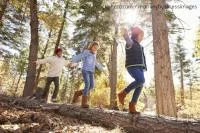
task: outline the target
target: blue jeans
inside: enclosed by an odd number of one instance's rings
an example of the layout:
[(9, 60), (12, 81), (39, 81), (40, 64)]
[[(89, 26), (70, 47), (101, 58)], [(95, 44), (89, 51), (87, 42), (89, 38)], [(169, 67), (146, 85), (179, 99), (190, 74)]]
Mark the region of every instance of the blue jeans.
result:
[(83, 90), (83, 96), (87, 96), (89, 91), (90, 90), (94, 88), (94, 76), (93, 72), (87, 71), (86, 70), (82, 70), (82, 73), (84, 81), (85, 86)]
[(143, 85), (145, 81), (143, 69), (140, 67), (128, 67), (127, 69), (129, 74), (135, 79), (135, 81), (128, 85), (124, 90), (127, 94), (128, 93), (132, 90), (135, 89), (134, 93), (133, 94), (131, 102), (132, 102), (136, 103), (138, 100), (140, 94), (143, 87)]

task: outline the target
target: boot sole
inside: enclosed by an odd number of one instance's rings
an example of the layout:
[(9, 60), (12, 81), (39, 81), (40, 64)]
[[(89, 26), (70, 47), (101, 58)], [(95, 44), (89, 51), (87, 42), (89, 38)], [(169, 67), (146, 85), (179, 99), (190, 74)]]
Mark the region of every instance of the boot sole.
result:
[(90, 107), (88, 106), (81, 106), (82, 108), (87, 109)]
[(129, 112), (129, 114), (139, 115), (141, 113), (139, 112)]

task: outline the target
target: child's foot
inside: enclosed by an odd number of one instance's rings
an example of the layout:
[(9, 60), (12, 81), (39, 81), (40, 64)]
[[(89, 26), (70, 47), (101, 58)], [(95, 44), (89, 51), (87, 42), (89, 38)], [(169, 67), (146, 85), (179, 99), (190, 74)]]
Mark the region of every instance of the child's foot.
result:
[(82, 90), (78, 90), (80, 91), (76, 91), (74, 94), (73, 101), (72, 99), (72, 104), (76, 103), (80, 95), (81, 97), (82, 93)]
[(136, 111), (136, 103), (132, 102), (130, 102), (129, 105), (129, 113), (134, 114), (140, 114), (140, 112)]
[(124, 101), (127, 94), (123, 89), (119, 94), (118, 92), (118, 96), (119, 102), (123, 105), (124, 105)]
[(82, 96), (82, 100), (81, 107), (84, 108), (89, 108), (88, 100), (88, 96)]

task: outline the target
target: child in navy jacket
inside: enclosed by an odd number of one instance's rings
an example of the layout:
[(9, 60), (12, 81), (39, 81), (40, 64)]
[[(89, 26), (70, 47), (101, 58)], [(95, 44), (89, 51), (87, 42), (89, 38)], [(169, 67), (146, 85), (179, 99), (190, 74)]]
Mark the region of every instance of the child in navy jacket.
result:
[(126, 42), (126, 62), (125, 66), (128, 72), (135, 80), (135, 81), (130, 84), (123, 90), (119, 93), (118, 92), (118, 97), (119, 101), (123, 106), (124, 104), (124, 100), (126, 96), (131, 90), (135, 89), (131, 100), (129, 104), (129, 112), (132, 113), (140, 113), (136, 111), (136, 107), (135, 107), (139, 97), (145, 81), (144, 74), (143, 70), (146, 70), (146, 64), (144, 52), (143, 48), (140, 44), (140, 43), (143, 39), (144, 33), (140, 28), (136, 27), (135, 27), (131, 29), (131, 33), (130, 38), (128, 32), (126, 29), (122, 29), (123, 35)]

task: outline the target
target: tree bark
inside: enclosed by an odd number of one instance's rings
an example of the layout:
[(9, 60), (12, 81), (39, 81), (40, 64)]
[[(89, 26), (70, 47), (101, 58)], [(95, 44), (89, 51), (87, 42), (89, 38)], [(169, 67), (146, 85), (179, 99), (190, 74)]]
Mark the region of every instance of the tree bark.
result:
[(2, 23), (2, 19), (4, 14), (9, 1), (10, 0), (1, 0), (0, 5), (0, 25)]
[(155, 65), (154, 68), (155, 80), (156, 100), (157, 114), (162, 115), (164, 115), (176, 117), (177, 115), (175, 100), (175, 96), (173, 80), (172, 75), (169, 46), (168, 37), (168, 28), (166, 23), (165, 8), (161, 8), (161, 7), (165, 7), (165, 0), (151, 0), (152, 4), (152, 18), (153, 38), (154, 58)]
[(14, 96), (16, 96), (19, 84), (22, 76), (23, 72), (21, 72), (18, 79), (17, 84), (15, 89)]
[(191, 82), (192, 82), (190, 77), (190, 99), (191, 101), (192, 99), (192, 83)]
[(16, 78), (17, 76), (17, 71), (14, 75), (14, 77), (11, 87), (12, 89), (14, 87)]
[(193, 133), (199, 133), (200, 131), (200, 122), (196, 121), (194, 122), (186, 120), (178, 120), (173, 118), (167, 117), (148, 116), (143, 114), (139, 115), (134, 115), (118, 111), (107, 110), (103, 109), (99, 109), (95, 108), (91, 109), (83, 109), (77, 106), (71, 105), (62, 105), (58, 108), (57, 112), (62, 115), (65, 116), (71, 117), (91, 123), (98, 123), (105, 127), (112, 128), (120, 127), (121, 128), (126, 132), (135, 133), (184, 133), (188, 132)]
[[(180, 80), (181, 86), (180, 90), (181, 100), (181, 104), (184, 105), (185, 104), (184, 99), (184, 83), (183, 70), (183, 63), (181, 59), (180, 60), (180, 73), (181, 77)], [(181, 57), (180, 56), (180, 58), (181, 58)]]
[[(52, 28), (49, 32), (47, 41), (42, 55), (42, 58), (44, 58), (49, 44), (49, 41), (51, 37), (52, 33)], [(42, 69), (43, 64), (42, 66), (41, 64), (37, 72), (36, 81), (36, 86), (38, 86), (40, 74)]]
[[(113, 45), (111, 47), (111, 64), (110, 68), (111, 66), (110, 72), (111, 70), (110, 75), (110, 89), (111, 87), (110, 96), (110, 109), (118, 109), (117, 104), (116, 90), (117, 86), (117, 45), (118, 45), (114, 37), (113, 41)], [(117, 36), (118, 32), (118, 26), (116, 23), (115, 28), (115, 36)]]
[(58, 36), (55, 47), (55, 50), (59, 47), (61, 38), (62, 36), (62, 34), (64, 27), (66, 16), (67, 14), (68, 2), (66, 2), (65, 9), (64, 11), (62, 23), (59, 31)]
[(30, 44), (29, 59), (28, 67), (27, 72), (26, 80), (23, 92), (23, 97), (33, 96), (33, 91), (36, 86), (35, 87), (36, 75), (36, 64), (34, 63), (33, 62), (37, 60), (38, 46), (38, 23), (37, 8), (37, 0), (30, 0), (30, 12), (31, 18), (30, 22), (31, 32), (31, 40)]
[(86, 109), (84, 109), (79, 106), (74, 105), (58, 104), (41, 104), (37, 102), (39, 101), (34, 100), (19, 98), (18, 99), (11, 97), (0, 95), (0, 101), (6, 103), (8, 103), (12, 105), (18, 105), (16, 106), (32, 109), (41, 109), (45, 111), (47, 110), (65, 116), (75, 118), (79, 120), (93, 124), (95, 123), (104, 127), (110, 128), (114, 128), (118, 127), (129, 133), (200, 133), (200, 121), (198, 120), (192, 120), (174, 119), (176, 118), (161, 116), (163, 117), (154, 116), (150, 116), (142, 114), (140, 115), (134, 115), (124, 112), (110, 110), (94, 108)]

